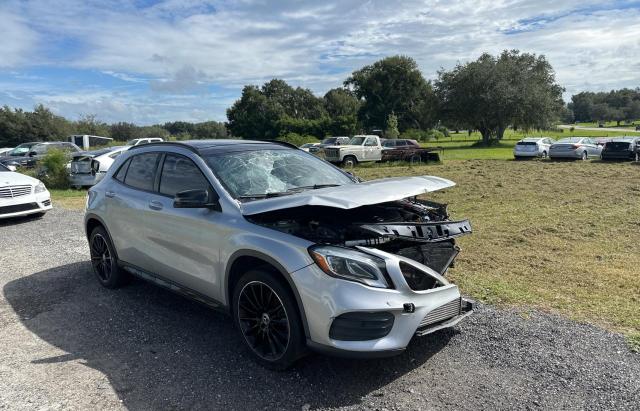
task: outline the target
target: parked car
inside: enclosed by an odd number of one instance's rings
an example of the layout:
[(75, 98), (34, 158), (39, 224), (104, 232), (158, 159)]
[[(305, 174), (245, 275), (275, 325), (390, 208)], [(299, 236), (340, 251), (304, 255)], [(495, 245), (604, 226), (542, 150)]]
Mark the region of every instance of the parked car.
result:
[(85, 152), (74, 154), (69, 166), (69, 182), (72, 187), (78, 187), (93, 186), (103, 178), (109, 168), (117, 157), (123, 152), (129, 149), (131, 146), (115, 146), (98, 150)]
[(129, 146), (134, 146), (152, 143), (162, 142), (165, 140), (162, 138), (158, 137), (156, 138), (143, 138), (133, 139), (127, 142), (126, 145)]
[(247, 348), (261, 364), (274, 368), (287, 368), (308, 349), (357, 357), (394, 355), (401, 352), (413, 337), (454, 325), (471, 313), (473, 304), (461, 297), (458, 287), (443, 277), (459, 251), (454, 239), (471, 231), (469, 220), (451, 221), (444, 205), (415, 198), (420, 195), (456, 185), (450, 180), (429, 176), (390, 178), (359, 183), (352, 175), (312, 155), (282, 143), (239, 140), (204, 140), (136, 146), (121, 154), (102, 180), (89, 190), (84, 223), (97, 282), (110, 289), (124, 285), (131, 274), (230, 313)]
[(329, 146), (324, 148), (325, 159), (331, 163), (340, 164), (351, 168), (360, 162), (379, 161), (382, 159), (382, 145), (380, 137), (373, 135), (357, 135), (350, 139), (347, 144), (338, 146)]
[(547, 158), (551, 145), (555, 143), (555, 140), (547, 137), (528, 137), (530, 138), (525, 138), (517, 142), (514, 148), (513, 153), (515, 159), (530, 158)]
[(625, 160), (632, 159), (630, 160), (640, 161), (640, 137), (623, 137), (613, 139), (605, 144), (601, 152), (601, 160), (608, 160), (621, 159)]
[(6, 152), (0, 159), (0, 161), (8, 159), (3, 157), (10, 157), (14, 158), (18, 157), (22, 157), (28, 154), (32, 146), (42, 143), (40, 142), (29, 142), (27, 143), (23, 143), (12, 149)]
[(579, 159), (586, 160), (590, 157), (594, 157), (599, 158), (602, 147), (598, 146), (593, 139), (585, 137), (570, 137), (568, 138), (564, 138), (551, 145), (549, 152), (549, 157), (553, 159), (562, 158)]
[(46, 212), (52, 208), (50, 194), (44, 184), (40, 181), (34, 178), (12, 171), (4, 165), (0, 164), (0, 219), (29, 215), (34, 214), (43, 216)]
[(333, 146), (337, 146), (341, 145), (348, 144), (350, 137), (342, 136), (336, 137), (328, 137), (324, 139), (317, 145), (309, 149), (309, 152), (314, 153), (318, 153), (326, 147)]
[(34, 144), (26, 150), (22, 156), (11, 156), (7, 158), (0, 158), (0, 163), (17, 167), (32, 168), (37, 164), (38, 160), (42, 159), (50, 150), (55, 149), (61, 150), (69, 154), (80, 152), (80, 148), (74, 144), (69, 142), (42, 142), (40, 143)]
[(308, 143), (301, 145), (299, 148), (304, 151), (309, 152), (311, 148), (315, 147), (319, 145), (319, 143)]
[(381, 141), (382, 146), (381, 161), (408, 161), (412, 162), (433, 161), (440, 161), (439, 154), (435, 152), (436, 148), (422, 148), (416, 140), (406, 139), (387, 139)]
[(0, 157), (6, 156), (8, 152), (9, 152), (14, 148), (0, 148)]
[(595, 138), (595, 144), (602, 147), (608, 142), (612, 140), (612, 138), (604, 137), (598, 137), (600, 138)]

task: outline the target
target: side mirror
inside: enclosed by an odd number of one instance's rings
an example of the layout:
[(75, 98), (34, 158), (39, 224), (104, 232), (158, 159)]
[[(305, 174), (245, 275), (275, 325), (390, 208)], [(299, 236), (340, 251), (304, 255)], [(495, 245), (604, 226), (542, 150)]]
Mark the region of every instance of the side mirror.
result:
[(213, 193), (208, 190), (200, 189), (195, 189), (193, 190), (187, 190), (176, 193), (173, 204), (174, 208), (200, 208), (219, 209), (218, 198)]

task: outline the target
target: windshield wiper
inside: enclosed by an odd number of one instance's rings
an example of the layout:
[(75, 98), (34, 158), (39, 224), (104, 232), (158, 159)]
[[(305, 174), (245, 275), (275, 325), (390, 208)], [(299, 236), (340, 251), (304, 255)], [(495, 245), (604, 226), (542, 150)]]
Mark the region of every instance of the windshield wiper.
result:
[(305, 190), (310, 189), (317, 189), (329, 187), (333, 187), (340, 186), (340, 184), (316, 184), (314, 185), (304, 186), (294, 187), (287, 190), (287, 192), (296, 192)]
[(288, 192), (272, 192), (260, 194), (255, 194), (243, 195), (236, 197), (239, 199), (256, 199), (269, 198), (288, 195), (292, 194), (293, 193), (286, 191)]

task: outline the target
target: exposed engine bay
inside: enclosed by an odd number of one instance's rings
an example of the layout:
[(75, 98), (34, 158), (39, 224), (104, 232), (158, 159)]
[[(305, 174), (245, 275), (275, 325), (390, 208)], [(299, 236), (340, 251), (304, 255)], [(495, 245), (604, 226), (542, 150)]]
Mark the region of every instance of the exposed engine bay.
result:
[(315, 242), (349, 247), (358, 246), (368, 246), (408, 258), (428, 266), (442, 274), (451, 266), (460, 249), (455, 243), (455, 237), (471, 233), (469, 220), (451, 221), (445, 204), (412, 198), (370, 205), (349, 209), (343, 209), (325, 206), (304, 206), (278, 210), (247, 216), (248, 221)]

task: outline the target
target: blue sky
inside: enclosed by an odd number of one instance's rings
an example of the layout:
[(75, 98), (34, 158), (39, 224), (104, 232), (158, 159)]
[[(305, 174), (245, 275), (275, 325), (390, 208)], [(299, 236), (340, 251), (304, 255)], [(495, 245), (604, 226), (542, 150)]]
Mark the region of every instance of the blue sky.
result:
[(565, 98), (581, 90), (606, 90), (624, 87), (640, 87), (640, 1), (465, 0), (341, 1), (209, 0), (0, 0), (0, 104), (30, 109), (39, 102), (73, 120), (84, 114), (96, 114), (103, 122), (128, 121), (145, 124), (177, 120), (196, 121), (225, 120), (225, 109), (237, 99), (244, 84), (260, 84), (274, 76), (311, 89), (319, 95), (340, 84), (352, 71), (387, 55), (404, 54), (415, 57), (427, 79), (435, 78), (439, 69), (477, 58), (484, 50), (493, 53), (512, 48), (546, 55), (557, 72), (557, 79), (566, 89)]

